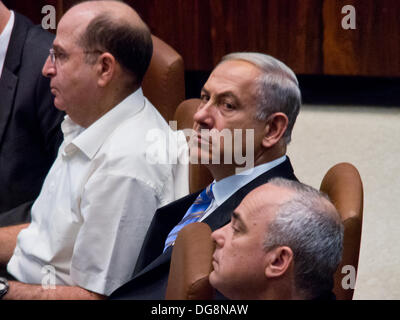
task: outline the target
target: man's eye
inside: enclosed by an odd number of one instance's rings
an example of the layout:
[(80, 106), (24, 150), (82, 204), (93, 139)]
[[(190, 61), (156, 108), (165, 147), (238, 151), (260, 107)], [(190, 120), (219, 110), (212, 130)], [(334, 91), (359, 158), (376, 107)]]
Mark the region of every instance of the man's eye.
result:
[(66, 54), (59, 52), (55, 52), (55, 55), (56, 59), (60, 60), (64, 60), (66, 58)]
[(201, 94), (200, 98), (202, 101), (203, 102), (207, 102), (209, 100), (209, 96), (206, 94)]
[(228, 103), (224, 102), (226, 103), (223, 103), (224, 108), (228, 110), (234, 110), (235, 108), (233, 104)]

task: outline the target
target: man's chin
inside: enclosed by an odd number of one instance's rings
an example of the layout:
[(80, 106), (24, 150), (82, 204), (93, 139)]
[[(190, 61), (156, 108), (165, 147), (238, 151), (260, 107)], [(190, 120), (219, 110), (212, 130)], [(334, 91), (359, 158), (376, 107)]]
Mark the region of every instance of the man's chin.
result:
[[(224, 164), (224, 160), (223, 155), (221, 156), (222, 153), (217, 151), (214, 155), (213, 153), (209, 151), (209, 149), (202, 147), (195, 147), (191, 146), (190, 149), (190, 155), (189, 159), (191, 164), (217, 165)], [(228, 164), (231, 164), (228, 159)]]
[(200, 148), (198, 148), (194, 146), (190, 146), (190, 157), (189, 155), (190, 163), (193, 164), (199, 164), (201, 163), (206, 164), (210, 163), (210, 158), (209, 154)]
[(214, 269), (209, 275), (209, 281), (212, 286), (213, 286), (214, 288), (217, 283), (217, 277), (216, 272)]
[(56, 98), (58, 97), (55, 97), (54, 102), (54, 104), (55, 108), (56, 108), (61, 111), (65, 111), (66, 109), (62, 103)]

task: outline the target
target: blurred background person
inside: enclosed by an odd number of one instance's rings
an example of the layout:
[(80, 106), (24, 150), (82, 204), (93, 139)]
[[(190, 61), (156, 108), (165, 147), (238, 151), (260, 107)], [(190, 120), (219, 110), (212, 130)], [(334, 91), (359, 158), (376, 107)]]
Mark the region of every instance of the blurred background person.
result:
[(10, 11), (0, 0), (0, 227), (30, 221), (30, 208), (34, 199), (38, 196), (45, 177), (56, 156), (63, 137), (59, 126), (65, 114), (54, 107), (49, 82), (41, 73), (41, 69), (48, 55), (54, 36), (16, 12)]

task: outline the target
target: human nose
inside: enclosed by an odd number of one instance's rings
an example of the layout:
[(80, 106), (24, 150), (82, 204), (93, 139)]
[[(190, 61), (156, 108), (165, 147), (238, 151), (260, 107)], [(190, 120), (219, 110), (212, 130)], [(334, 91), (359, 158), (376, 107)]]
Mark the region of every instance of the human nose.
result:
[(217, 248), (222, 248), (225, 242), (225, 230), (227, 226), (225, 226), (221, 228), (214, 231), (211, 235), (212, 238), (215, 243)]
[(211, 101), (212, 100), (210, 100), (205, 103), (201, 102), (196, 112), (193, 117), (194, 122), (199, 125), (200, 129), (212, 129), (214, 125), (215, 121), (214, 116), (214, 107)]
[(55, 64), (51, 61), (51, 59), (50, 55), (49, 55), (46, 60), (42, 69), (42, 72), (43, 76), (48, 77), (50, 77), (55, 76), (56, 72)]

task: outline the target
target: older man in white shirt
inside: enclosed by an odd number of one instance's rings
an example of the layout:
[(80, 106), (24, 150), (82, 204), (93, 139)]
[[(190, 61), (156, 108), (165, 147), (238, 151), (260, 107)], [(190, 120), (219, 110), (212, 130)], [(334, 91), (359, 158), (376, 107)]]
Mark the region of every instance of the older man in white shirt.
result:
[[(11, 281), (3, 285), (6, 289), (3, 299), (77, 299), (102, 298), (130, 279), (142, 242), (155, 210), (173, 200), (188, 193), (187, 167), (178, 161), (161, 164), (148, 161), (149, 142), (144, 138), (150, 130), (157, 129), (174, 139), (156, 153), (164, 159), (171, 159), (167, 146), (174, 144), (174, 150), (185, 152), (186, 141), (183, 136), (179, 139), (148, 100), (143, 96), (140, 84), (150, 61), (152, 50), (150, 33), (147, 27), (135, 12), (124, 3), (113, 1), (82, 2), (68, 11), (60, 22), (50, 55), (43, 68), (43, 74), (51, 78), (51, 88), (55, 98), (55, 107), (68, 113), (62, 125), (64, 141), (60, 148), (58, 156), (46, 179), (39, 197), (32, 207), (32, 223), (19, 233), (16, 247), (8, 264), (8, 272), (21, 282)], [(0, 263), (6, 262), (15, 241), (15, 236), (25, 225), (0, 229)], [(46, 286), (39, 285), (43, 282), (43, 270), (54, 270), (56, 290), (46, 290)]]

